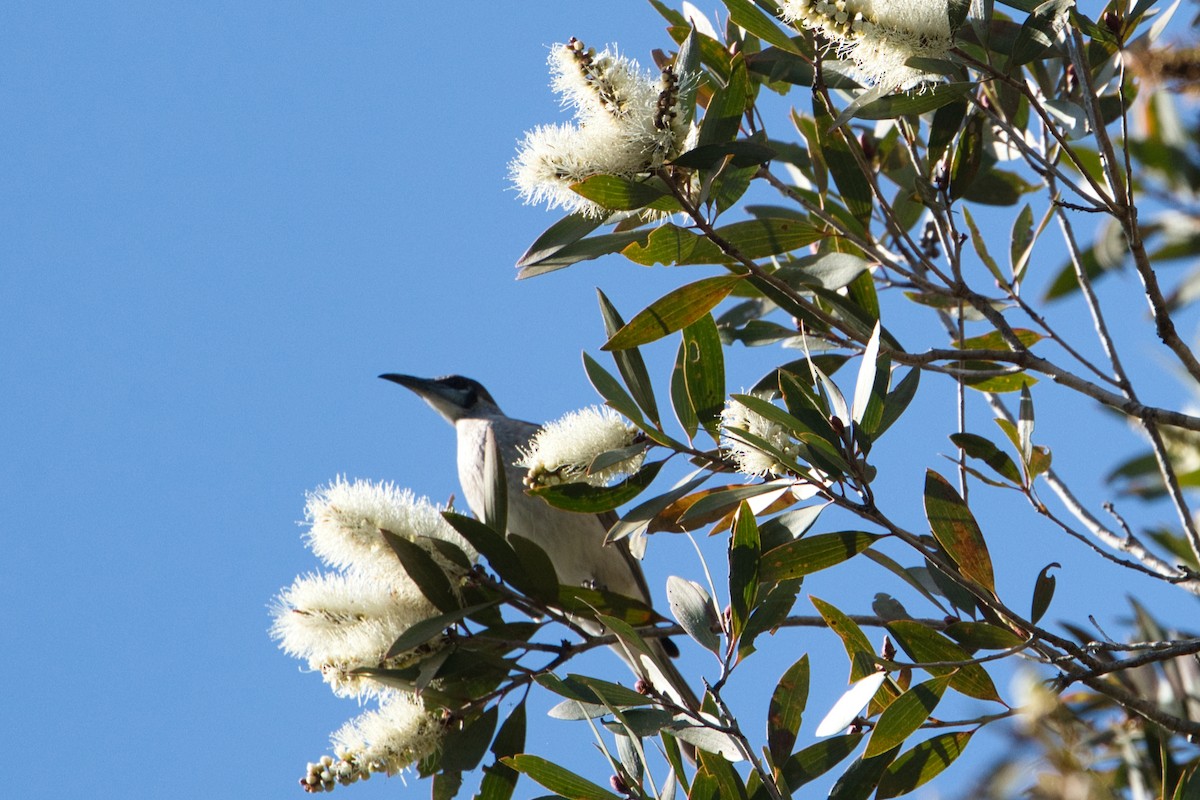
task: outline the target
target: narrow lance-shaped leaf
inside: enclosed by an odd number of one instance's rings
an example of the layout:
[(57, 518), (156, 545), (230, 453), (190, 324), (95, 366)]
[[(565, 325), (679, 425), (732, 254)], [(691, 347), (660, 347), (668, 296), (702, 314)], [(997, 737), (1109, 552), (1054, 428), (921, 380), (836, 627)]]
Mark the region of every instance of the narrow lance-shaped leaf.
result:
[(926, 513), (933, 535), (959, 568), (963, 575), (995, 595), (995, 584), (992, 563), (981, 531), (967, 505), (946, 479), (932, 470), (927, 470), (924, 494)]
[(898, 753), (898, 748), (872, 757), (863, 756), (854, 761), (832, 787), (828, 796), (829, 800), (867, 800), (875, 789), (886, 768)]
[(966, 433), (951, 434), (951, 440), (968, 456), (982, 461), (999, 475), (1014, 484), (1019, 485), (1023, 482), (1019, 469), (1009, 456), (988, 439), (974, 434)]
[(773, 582), (797, 578), (834, 566), (855, 556), (867, 549), (882, 536), (858, 531), (844, 531), (832, 533), (813, 535), (787, 542), (763, 554), (761, 561), (759, 577), (762, 582)]
[(1034, 408), (1032, 398), (1027, 386), (1023, 386), (1021, 390), (1017, 428), (1022, 458), (1025, 464), (1029, 465), (1033, 452), (1032, 437), (1035, 421)]
[(657, 340), (694, 322), (706, 314), (730, 293), (743, 276), (737, 275), (724, 275), (705, 279), (683, 286), (667, 294), (636, 315), (603, 346), (604, 350), (622, 349), (636, 346)]
[(688, 390), (686, 379), (686, 362), (689, 357), (689, 349), (686, 341), (681, 341), (671, 377), (670, 392), (672, 406), (677, 420), (690, 441), (694, 438), (699, 428), (699, 419)]
[(724, 354), (719, 332), (711, 315), (706, 314), (682, 330), (683, 346), (683, 376), (688, 397), (700, 423), (715, 439), (719, 437), (718, 425), (725, 401), (725, 377)]
[(732, 616), (732, 639), (737, 639), (755, 605), (759, 581), (760, 541), (756, 521), (748, 503), (743, 500), (734, 519), (729, 553), (730, 573), (729, 579), (730, 601)]
[(875, 385), (877, 361), (879, 353), (880, 338), (880, 323), (876, 322), (874, 329), (861, 357), (856, 383), (852, 409), (852, 419), (857, 423), (862, 423), (864, 414), (870, 401)]
[(815, 735), (819, 737), (831, 735), (845, 730), (859, 715), (871, 700), (887, 678), (887, 672), (880, 670), (854, 682), (850, 687), (835, 703), (816, 728)]
[(862, 738), (862, 734), (847, 734), (820, 741), (803, 749), (789, 758), (782, 768), (785, 783), (793, 791), (823, 774), (850, 755)]
[(808, 654), (805, 654), (786, 671), (777, 684), (768, 707), (768, 745), (772, 760), (776, 765), (782, 765), (791, 753), (800, 727), (808, 696), (810, 673)]
[[(945, 636), (914, 621), (898, 620), (887, 623), (887, 627), (893, 638), (913, 662), (932, 665), (923, 668), (934, 676), (951, 675), (951, 687), (970, 697), (999, 702), (1000, 698), (993, 682), (983, 666), (978, 663), (971, 663), (971, 656), (964, 650)], [(931, 666), (942, 662), (963, 662), (961, 666)]]
[(526, 726), (526, 703), (518, 703), (508, 716), (494, 740), (490, 749), (497, 761), (484, 768), (484, 776), (481, 782), (477, 800), (508, 800), (512, 797), (518, 778), (518, 773), (502, 762), (504, 758), (513, 756), (523, 751), (525, 746)]
[[(651, 422), (658, 424), (660, 419), (649, 374), (638, 348), (629, 348), (612, 352), (614, 361), (632, 396)], [(596, 289), (607, 336), (610, 337), (625, 324), (619, 313), (602, 291)]]
[(659, 461), (645, 465), (638, 473), (612, 486), (595, 486), (585, 483), (571, 483), (554, 485), (532, 489), (529, 493), (543, 498), (552, 506), (579, 513), (601, 513), (615, 509), (640, 495), (652, 482), (665, 462)]
[(1061, 568), (1061, 564), (1053, 562), (1041, 570), (1036, 582), (1032, 600), (1030, 621), (1036, 624), (1042, 617), (1048, 608), (1053, 597), (1056, 586), (1056, 577), (1050, 574), (1050, 569)]
[(588, 780), (554, 763), (535, 755), (519, 754), (502, 759), (503, 763), (528, 776), (546, 788), (569, 800), (622, 800), (619, 796)]
[(734, 139), (737, 135), (751, 90), (746, 64), (742, 55), (738, 54), (732, 59), (729, 79), (725, 86), (718, 88), (708, 106), (700, 127), (698, 144), (703, 145), (726, 142)]
[(483, 520), (486, 525), (496, 531), (507, 531), (507, 482), (505, 468), (492, 427), (488, 426), (485, 435), (485, 456), (483, 482), (485, 489)]
[(875, 652), (868, 639), (859, 626), (845, 614), (830, 604), (816, 597), (809, 598), (825, 621), (828, 627), (841, 638), (851, 662), (850, 681), (858, 681), (876, 671)]
[(813, 116), (816, 123), (816, 134), (819, 138), (820, 148), (826, 164), (836, 183), (843, 201), (851, 213), (861, 221), (869, 219), (872, 208), (872, 197), (870, 185), (853, 156), (850, 145), (846, 140), (847, 133), (844, 127), (834, 128), (835, 118), (824, 94), (815, 90), (812, 94), (813, 100)]
[(380, 530), (385, 540), (400, 560), (405, 570), (426, 598), (440, 611), (444, 612), (456, 610), (460, 606), (448, 578), (443, 570), (426, 550), (418, 544), (387, 530)]
[(642, 181), (638, 181), (613, 175), (594, 175), (570, 187), (574, 192), (604, 208), (612, 210), (634, 210), (643, 208), (666, 195), (666, 190), (660, 186), (654, 186)]
[(725, 0), (725, 6), (729, 10), (731, 21), (766, 42), (785, 51), (802, 56), (802, 52), (785, 32), (779, 28), (773, 20), (769, 18), (750, 0)]
[(704, 647), (714, 653), (718, 652), (720, 643), (714, 628), (718, 621), (712, 599), (704, 589), (695, 582), (676, 576), (669, 576), (667, 583), (667, 598), (673, 615), (687, 634)]
[(880, 800), (899, 796), (912, 791), (938, 775), (959, 757), (969, 742), (973, 731), (940, 734), (924, 741), (899, 756), (888, 768), (879, 782), (876, 798)]
[(475, 769), (483, 757), (492, 738), (498, 719), (499, 707), (494, 705), (487, 709), (475, 719), (470, 721), (462, 728), (452, 729), (447, 734), (442, 754), (441, 768), (454, 771), (469, 771)]
[(950, 680), (950, 676), (940, 676), (916, 685), (903, 693), (886, 708), (877, 721), (864, 754), (867, 758), (883, 753), (899, 745), (920, 727), (929, 717), (938, 704)]
[(604, 221), (581, 213), (573, 213), (555, 223), (538, 237), (517, 262), (516, 267), (526, 267), (545, 260), (565, 247), (578, 241), (599, 227)]

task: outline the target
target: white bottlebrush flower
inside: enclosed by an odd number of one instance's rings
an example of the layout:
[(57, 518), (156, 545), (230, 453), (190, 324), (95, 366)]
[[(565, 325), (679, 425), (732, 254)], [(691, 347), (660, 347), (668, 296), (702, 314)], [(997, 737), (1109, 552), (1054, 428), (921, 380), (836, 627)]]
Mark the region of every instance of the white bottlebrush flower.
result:
[(385, 660), (386, 653), (400, 635), (414, 625), (439, 613), (410, 580), (386, 581), (356, 572), (301, 576), (278, 596), (272, 611), (274, 619), (270, 634), (288, 654), (306, 661), (311, 669), (319, 671), (337, 695), (350, 696), (377, 693), (381, 688), (368, 678), (352, 673), (358, 668), (397, 668), (441, 645), (440, 637), (417, 649)]
[(348, 785), (377, 773), (394, 775), (433, 753), (440, 747), (445, 731), (440, 716), (426, 709), (422, 701), (409, 693), (389, 693), (383, 697), (379, 708), (365, 713), (349, 721), (330, 738), (337, 759), (328, 756), (308, 765), (307, 774), (299, 783), (308, 792), (330, 791), (338, 784)]
[(645, 174), (694, 145), (695, 127), (684, 122), (679, 103), (681, 78), (670, 67), (657, 76), (643, 70), (637, 62), (608, 49), (598, 53), (574, 39), (551, 48), (552, 87), (574, 113), (576, 123), (540, 126), (526, 134), (509, 169), (511, 180), (524, 202), (563, 208), (596, 217), (607, 217), (611, 212), (571, 191), (571, 185), (598, 174), (632, 178)]
[(770, 475), (778, 476), (786, 474), (789, 470), (775, 455), (763, 451), (745, 441), (737, 432), (743, 431), (769, 444), (788, 457), (796, 458), (800, 450), (783, 426), (752, 410), (741, 402), (731, 398), (722, 413), (721, 425), (722, 431), (722, 448), (731, 455), (739, 472), (748, 476), (763, 477)]
[(825, 37), (840, 56), (851, 59), (857, 67), (858, 76), (869, 83), (890, 89), (911, 87), (931, 77), (926, 73), (905, 64), (911, 58), (944, 58), (953, 45), (949, 0), (787, 0), (780, 5), (784, 20), (818, 32)]
[(308, 495), (306, 517), (310, 527), (307, 539), (314, 553), (327, 565), (345, 570), (353, 570), (396, 582), (411, 583), (401, 563), (380, 531), (386, 530), (425, 546), (444, 569), (453, 573), (454, 567), (427, 542), (426, 538), (439, 539), (457, 545), (472, 561), (476, 556), (475, 550), (440, 516), (440, 510), (426, 499), (415, 497), (411, 491), (399, 488), (389, 482), (377, 483), (361, 480), (350, 482), (340, 478)]
[(595, 486), (604, 486), (621, 477), (636, 473), (644, 461), (644, 448), (614, 463), (589, 472), (589, 467), (597, 456), (614, 451), (620, 451), (634, 446), (638, 430), (612, 408), (591, 406), (568, 414), (553, 422), (548, 423), (536, 433), (516, 465), (527, 469), (525, 483), (532, 487), (574, 482), (585, 482)]

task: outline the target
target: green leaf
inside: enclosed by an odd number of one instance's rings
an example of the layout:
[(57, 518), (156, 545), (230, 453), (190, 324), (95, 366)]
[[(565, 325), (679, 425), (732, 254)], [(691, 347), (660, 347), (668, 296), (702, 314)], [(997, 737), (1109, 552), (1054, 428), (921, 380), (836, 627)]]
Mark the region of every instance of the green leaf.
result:
[(1050, 569), (1061, 568), (1061, 564), (1053, 562), (1041, 570), (1037, 579), (1033, 595), (1030, 621), (1036, 624), (1042, 617), (1048, 608), (1053, 597), (1056, 585), (1056, 577), (1050, 574)]
[(683, 373), (684, 382), (689, 400), (698, 420), (715, 439), (719, 439), (719, 423), (725, 402), (725, 376), (724, 353), (719, 332), (711, 314), (706, 314), (682, 330)]
[(968, 105), (966, 100), (952, 102), (938, 109), (934, 114), (930, 130), (927, 148), (928, 152), (928, 164), (937, 165), (941, 160), (947, 149), (957, 137), (962, 123), (966, 116)]
[(571, 186), (574, 192), (606, 209), (627, 211), (641, 209), (668, 195), (665, 189), (646, 182), (612, 175), (602, 174), (592, 176)]
[(829, 171), (838, 187), (841, 198), (852, 214), (864, 224), (868, 221), (874, 204), (870, 185), (853, 156), (850, 145), (846, 140), (846, 129), (842, 127), (831, 129), (836, 121), (824, 95), (819, 92), (813, 92), (813, 116), (817, 126), (821, 151)]
[(515, 553), (502, 534), (475, 519), (451, 512), (443, 512), (443, 516), (451, 526), (471, 544), (473, 548), (486, 558), (491, 566), (501, 578), (512, 583), (522, 580), (524, 571)]
[(608, 405), (632, 421), (636, 425), (644, 430), (649, 427), (645, 422), (637, 405), (624, 388), (607, 370), (588, 354), (585, 351), (582, 355), (585, 371), (592, 385)]
[(667, 594), (669, 606), (675, 619), (689, 636), (711, 652), (719, 653), (720, 640), (714, 630), (718, 623), (718, 617), (711, 598), (705, 590), (697, 583), (677, 576), (670, 576), (667, 581)]
[(1047, 50), (1054, 46), (1058, 33), (1066, 22), (1068, 12), (1074, 5), (1074, 0), (1048, 0), (1039, 5), (1024, 22), (1013, 46), (1009, 62), (1010, 69), (1023, 65), (1043, 56)]
[(823, 740), (808, 747), (791, 756), (783, 766), (782, 771), (785, 783), (793, 792), (801, 786), (819, 777), (850, 755), (864, 736), (861, 734), (846, 734)]
[(569, 800), (623, 800), (619, 796), (588, 780), (560, 766), (538, 756), (527, 754), (520, 754), (500, 759), (502, 763), (528, 776), (546, 788)]
[(506, 466), (500, 454), (493, 427), (487, 426), (484, 439), (484, 458), (483, 485), (485, 489), (482, 514), (484, 524), (496, 531), (507, 531), (507, 487)]
[(747, 140), (736, 140), (731, 142), (699, 146), (680, 155), (670, 162), (673, 166), (704, 170), (715, 169), (727, 160), (730, 166), (737, 168), (757, 166), (772, 160), (776, 154), (776, 150), (770, 146)]
[(658, 300), (642, 311), (610, 338), (602, 348), (607, 351), (629, 348), (657, 340), (698, 320), (724, 299), (743, 278), (739, 275), (723, 275), (700, 280), (674, 290)]
[(550, 255), (539, 258), (537, 262), (520, 264), (517, 278), (522, 279), (530, 278), (570, 266), (581, 261), (589, 260), (613, 253), (621, 252), (636, 243), (645, 241), (650, 234), (644, 229), (624, 232), (600, 235), (582, 239), (560, 247)]
[(870, 757), (889, 751), (898, 746), (921, 726), (929, 717), (938, 704), (949, 681), (949, 676), (941, 676), (916, 685), (903, 693), (887, 706), (877, 721), (863, 756)]
[(832, 788), (828, 796), (829, 800), (866, 800), (875, 789), (885, 769), (892, 761), (898, 752), (898, 748), (869, 758), (864, 756), (853, 762)]
[(476, 800), (509, 800), (514, 792), (519, 774), (501, 762), (503, 758), (513, 756), (524, 750), (526, 730), (526, 703), (520, 702), (510, 713), (492, 743), (491, 752), (496, 759), (494, 763), (484, 768), (484, 774)]
[[(788, 253), (826, 238), (829, 233), (805, 220), (790, 218), (763, 217), (718, 227), (715, 231), (716, 235), (730, 244), (745, 258), (758, 259)], [(692, 260), (687, 263), (714, 263)]]
[(643, 600), (603, 590), (581, 586), (560, 584), (558, 587), (557, 604), (564, 612), (575, 616), (588, 617), (594, 616), (597, 612), (612, 616), (628, 624), (639, 626), (651, 624), (661, 619)]
[(968, 456), (982, 461), (1003, 478), (1018, 486), (1023, 485), (1023, 480), (1019, 469), (1007, 453), (1001, 450), (993, 443), (984, 437), (969, 433), (957, 433), (950, 436), (951, 440)]
[[(613, 352), (613, 357), (619, 372), (634, 399), (650, 420), (657, 425), (660, 421), (651, 381), (643, 359), (637, 347)], [(610, 337), (625, 324), (623, 319), (604, 293), (597, 288), (597, 294), (606, 331), (606, 336)]]
[(460, 772), (442, 770), (433, 776), (433, 785), (431, 793), (432, 800), (453, 800), (462, 786), (462, 776)]
[(939, 774), (961, 755), (973, 735), (972, 730), (937, 735), (922, 742), (899, 756), (888, 768), (879, 782), (877, 796), (878, 800), (884, 800), (911, 792)]
[(924, 495), (926, 513), (933, 535), (965, 576), (994, 595), (995, 584), (991, 560), (981, 531), (967, 505), (946, 479), (932, 470), (927, 470)]
[(740, 505), (733, 521), (729, 553), (729, 582), (731, 617), (731, 638), (737, 640), (756, 602), (759, 582), (760, 541), (756, 521), (748, 504), (744, 500)]
[(1001, 285), (1005, 285), (1005, 278), (996, 262), (987, 249), (985, 240), (975, 223), (968, 209), (964, 207), (962, 211), (969, 230), (973, 246), (980, 259), (995, 278)]
[(603, 220), (579, 213), (573, 213), (558, 221), (540, 235), (516, 263), (517, 268), (535, 265), (549, 258), (567, 246), (579, 241), (601, 225)]
[(1029, 259), (1036, 236), (1033, 229), (1033, 219), (1031, 207), (1027, 202), (1022, 208), (1013, 224), (1010, 243), (1010, 269), (1015, 283), (1022, 276)]
[(468, 772), (476, 768), (483, 757), (492, 738), (498, 719), (499, 706), (493, 705), (461, 728), (452, 728), (446, 735), (442, 749), (441, 769), (462, 772)]
[(574, 512), (598, 514), (618, 508), (641, 494), (655, 478), (665, 461), (647, 463), (639, 472), (612, 486), (600, 487), (585, 483), (566, 483), (530, 489), (528, 493), (542, 498), (554, 507)]
[(974, 114), (969, 119), (957, 143), (951, 167), (950, 180), (950, 196), (954, 200), (964, 197), (979, 171), (984, 159), (984, 121), (982, 115)]
[(810, 536), (788, 542), (762, 554), (759, 577), (762, 582), (772, 582), (797, 578), (837, 565), (863, 552), (883, 536), (859, 531), (844, 531)]
[(879, 357), (880, 325), (877, 321), (871, 337), (865, 348), (860, 362), (852, 408), (852, 417), (861, 432), (868, 437), (873, 437), (883, 419), (883, 412), (891, 373), (889, 357)]
[(854, 116), (861, 119), (875, 120), (890, 119), (905, 115), (918, 115), (941, 108), (964, 97), (977, 87), (974, 82), (951, 82), (938, 84), (923, 92), (900, 91), (870, 102), (857, 109)]
[(757, 637), (769, 631), (773, 632), (783, 625), (795, 602), (802, 584), (801, 578), (760, 585), (760, 595), (755, 609), (743, 629), (738, 648), (738, 661), (743, 660), (755, 651), (754, 643)]
[(769, 750), (773, 763), (782, 766), (791, 753), (797, 737), (808, 697), (810, 674), (809, 661), (807, 653), (793, 664), (782, 676), (775, 689), (769, 704), (767, 721), (768, 727), (767, 735)]
[[(709, 753), (720, 756), (724, 760), (734, 762), (744, 760), (741, 750), (734, 738), (729, 734), (685, 720), (677, 720), (670, 729), (673, 736), (684, 742), (692, 745), (705, 753)], [(719, 800), (726, 800), (723, 795), (717, 794)]]
[(724, 4), (729, 11), (731, 21), (766, 42), (785, 51), (798, 55), (804, 55), (802, 51), (783, 30), (778, 27), (775, 22), (764, 14), (749, 0), (724, 0)]
[(810, 596), (811, 601), (825, 621), (827, 626), (840, 637), (851, 661), (850, 681), (855, 682), (877, 671), (875, 660), (875, 652), (868, 639), (859, 626), (845, 614), (830, 604), (818, 598)]
[(524, 576), (521, 583), (517, 585), (522, 591), (544, 602), (554, 602), (559, 597), (559, 583), (553, 563), (546, 551), (531, 539), (514, 533), (509, 533), (508, 540), (523, 568)]
[(972, 650), (983, 649), (999, 650), (1019, 646), (1023, 640), (1011, 631), (986, 622), (961, 621), (950, 624), (943, 631), (961, 645)]
[(689, 394), (687, 383), (686, 369), (689, 356), (689, 350), (686, 341), (681, 341), (672, 373), (670, 389), (672, 406), (677, 420), (685, 432), (689, 441), (693, 440), (699, 428), (699, 419)]
[(889, 392), (885, 401), (880, 420), (874, 432), (874, 436), (877, 440), (904, 412), (914, 398), (919, 385), (921, 369), (913, 367), (893, 390)]
[[(967, 652), (946, 637), (914, 621), (898, 620), (887, 623), (887, 627), (892, 636), (914, 663), (931, 664), (935, 662), (970, 662), (971, 657)], [(966, 663), (960, 667), (940, 666), (927, 666), (921, 667), (934, 676), (951, 675), (951, 687), (968, 696), (983, 700), (1001, 701), (994, 684), (985, 669), (979, 663)]]
[(731, 59), (731, 71), (726, 85), (717, 89), (707, 107), (705, 115), (701, 123), (698, 139), (698, 145), (720, 144), (732, 141), (737, 136), (747, 104), (751, 97), (751, 88), (744, 57), (740, 53)]
[(424, 596), (440, 611), (444, 612), (456, 610), (460, 605), (446, 574), (424, 547), (388, 530), (381, 529), (381, 534), (401, 562), (402, 566)]
[(497, 605), (493, 601), (451, 611), (420, 621), (402, 633), (391, 646), (385, 655), (385, 659), (393, 658), (398, 655), (412, 650), (438, 636), (451, 625), (476, 612)]
[[(1003, 334), (999, 331), (993, 331), (989, 333), (953, 342), (956, 348), (967, 350), (1010, 350), (1014, 349)], [(1012, 332), (1025, 348), (1031, 347), (1043, 339), (1042, 335), (1032, 330), (1021, 328), (1013, 328)]]

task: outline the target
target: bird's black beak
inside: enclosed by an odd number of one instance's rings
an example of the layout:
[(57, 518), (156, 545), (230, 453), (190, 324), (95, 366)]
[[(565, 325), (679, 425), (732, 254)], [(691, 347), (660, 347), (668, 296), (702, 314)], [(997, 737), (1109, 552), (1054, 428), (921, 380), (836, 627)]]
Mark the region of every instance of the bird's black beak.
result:
[(428, 379), (396, 373), (384, 373), (378, 377), (405, 387), (419, 396), (445, 419), (452, 424), (464, 416), (468, 401), (466, 392), (448, 385), (443, 379)]

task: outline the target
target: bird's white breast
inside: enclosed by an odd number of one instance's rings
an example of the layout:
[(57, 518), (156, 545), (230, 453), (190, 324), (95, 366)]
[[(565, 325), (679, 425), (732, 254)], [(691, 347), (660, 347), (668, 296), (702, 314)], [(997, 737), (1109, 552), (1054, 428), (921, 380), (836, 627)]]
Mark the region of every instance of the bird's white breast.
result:
[(570, 585), (587, 585), (648, 601), (624, 554), (615, 547), (602, 546), (607, 532), (596, 515), (567, 512), (552, 507), (541, 499), (525, 494), (521, 468), (512, 466), (520, 457), (519, 448), (524, 446), (537, 429), (535, 425), (505, 418), (496, 426), (490, 418), (461, 419), (456, 423), (458, 444), (457, 463), (460, 482), (467, 502), (476, 517), (481, 517), (487, 490), (483, 482), (487, 430), (493, 430), (505, 466), (508, 494), (508, 532), (530, 539), (545, 550), (553, 563), (560, 583)]

